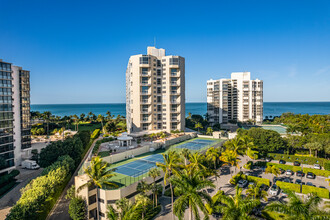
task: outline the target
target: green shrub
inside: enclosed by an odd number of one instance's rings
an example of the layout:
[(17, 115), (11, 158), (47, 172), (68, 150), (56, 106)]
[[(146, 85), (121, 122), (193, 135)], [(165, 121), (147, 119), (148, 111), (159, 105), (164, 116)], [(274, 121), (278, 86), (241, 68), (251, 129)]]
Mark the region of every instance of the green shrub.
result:
[(243, 167), (246, 169), (250, 170), (252, 168), (253, 164), (253, 162), (252, 161), (248, 161)]
[(70, 172), (73, 172), (75, 167), (75, 163), (73, 159), (70, 156), (66, 155), (64, 156), (59, 157), (57, 161), (51, 165), (47, 167), (42, 171), (41, 175), (47, 175), (50, 171), (55, 170), (58, 168), (65, 166), (69, 169)]
[(330, 162), (328, 161), (329, 162), (325, 162), (324, 165), (324, 169), (330, 171)]
[(16, 181), (12, 181), (10, 182), (9, 182), (5, 185), (0, 188), (0, 196), (6, 193), (13, 187), (16, 185)]
[(20, 171), (15, 169), (13, 170), (8, 174), (6, 174), (0, 177), (0, 188), (4, 187), (6, 185), (11, 182), (15, 182), (14, 178), (18, 175), (19, 175)]
[(85, 220), (87, 216), (87, 206), (85, 200), (79, 197), (75, 197), (71, 199), (69, 205), (69, 212), (68, 210), (70, 217), (74, 220)]
[(330, 175), (330, 171), (325, 170), (321, 170), (309, 168), (303, 168), (303, 171), (304, 173), (311, 172), (318, 176), (320, 176), (329, 177)]
[(268, 156), (269, 156), (276, 160), (284, 160), (288, 162), (293, 162), (297, 161), (303, 164), (308, 164), (310, 165), (319, 164), (322, 166), (324, 166), (328, 161), (327, 159), (321, 158), (312, 157), (304, 156), (300, 156), (283, 154), (269, 153)]
[(68, 164), (64, 164), (60, 167), (56, 166), (52, 166), (53, 169), (48, 169), (47, 174), (39, 177), (33, 180), (28, 184), (21, 190), (22, 194), (20, 199), (17, 202), (11, 209), (9, 213), (6, 218), (8, 220), (14, 220), (21, 219), (19, 220), (38, 219), (45, 219), (48, 213), (57, 200), (66, 184), (69, 180), (71, 176), (70, 167)]
[(246, 175), (241, 172), (239, 172), (239, 173), (232, 177), (232, 179), (230, 181), (231, 184), (236, 185), (239, 180), (242, 179), (248, 180), (249, 182), (253, 182), (257, 184), (258, 185), (264, 184), (268, 186), (270, 186), (270, 181), (267, 179)]
[(104, 138), (100, 140), (96, 141), (95, 145), (92, 151), (93, 154), (95, 155), (98, 151), (101, 144), (104, 143), (112, 141), (114, 139), (111, 137), (107, 138)]
[(280, 181), (276, 181), (276, 185), (280, 187), (283, 190), (289, 190), (295, 192), (300, 193), (300, 191), (301, 185), (297, 184), (289, 183)]
[(278, 168), (280, 168), (284, 170), (289, 170), (287, 169), (294, 171), (292, 172), (296, 172), (303, 169), (299, 166), (295, 166), (282, 164), (271, 163), (267, 163), (267, 167), (268, 165), (270, 166), (274, 166)]
[(92, 134), (91, 137), (91, 139), (95, 139), (99, 137), (100, 133), (100, 129), (95, 129)]
[(303, 185), (302, 188), (302, 193), (305, 194), (316, 193), (319, 197), (329, 199), (329, 190), (327, 189), (320, 188), (312, 186)]
[(254, 166), (259, 167), (266, 167), (267, 166), (267, 162), (263, 161), (258, 161), (254, 163)]

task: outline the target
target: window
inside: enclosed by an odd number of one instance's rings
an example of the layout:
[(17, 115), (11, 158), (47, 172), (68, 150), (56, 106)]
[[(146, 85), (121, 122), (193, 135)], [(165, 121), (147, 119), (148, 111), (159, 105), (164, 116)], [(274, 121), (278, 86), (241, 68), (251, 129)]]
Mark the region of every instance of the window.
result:
[(179, 58), (170, 58), (169, 65), (179, 65)]
[(148, 68), (141, 68), (141, 74), (144, 75), (148, 75)]
[(171, 76), (177, 76), (178, 72), (178, 69), (171, 69)]
[(149, 64), (149, 57), (144, 55), (141, 57), (140, 58), (140, 64)]
[(96, 195), (92, 195), (91, 197), (90, 195), (88, 202), (89, 200), (89, 205), (94, 204), (96, 201)]

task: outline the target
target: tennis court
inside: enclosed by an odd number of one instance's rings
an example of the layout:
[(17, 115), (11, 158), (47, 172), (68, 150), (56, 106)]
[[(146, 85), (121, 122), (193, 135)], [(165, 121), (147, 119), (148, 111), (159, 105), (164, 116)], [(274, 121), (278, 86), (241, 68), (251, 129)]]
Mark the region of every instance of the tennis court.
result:
[(269, 126), (265, 125), (262, 125), (262, 127), (263, 129), (272, 130), (277, 132), (281, 134), (285, 134), (286, 132), (286, 127), (278, 125)]
[(151, 168), (156, 167), (156, 163), (159, 162), (163, 163), (164, 162), (163, 157), (161, 154), (154, 154), (131, 162), (117, 167), (115, 172), (129, 176), (133, 177), (137, 177), (148, 172)]
[(200, 139), (199, 138), (195, 139), (194, 139), (188, 142), (183, 143), (175, 147), (178, 148), (185, 148), (191, 150), (198, 151), (210, 145), (217, 143), (217, 141), (213, 140)]

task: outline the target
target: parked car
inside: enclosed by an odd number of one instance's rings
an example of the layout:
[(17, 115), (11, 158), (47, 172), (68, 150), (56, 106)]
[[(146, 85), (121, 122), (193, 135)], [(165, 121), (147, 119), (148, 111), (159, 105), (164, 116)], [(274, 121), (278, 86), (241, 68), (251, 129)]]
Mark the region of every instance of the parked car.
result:
[(282, 191), (281, 194), (282, 197), (288, 197), (288, 194), (286, 192)]
[(306, 182), (306, 185), (309, 186), (314, 186), (315, 188), (315, 185), (314, 184), (310, 182)]
[(296, 161), (294, 161), (293, 165), (296, 166), (300, 166), (300, 162)]
[(319, 186), (319, 188), (321, 188), (325, 189), (327, 188), (323, 186)]
[(291, 170), (287, 170), (286, 173), (286, 175), (293, 175), (295, 173)]
[(285, 178), (284, 177), (283, 182), (292, 183), (292, 182), (289, 178)]
[(266, 162), (270, 162), (272, 159), (269, 157), (267, 157), (266, 160)]
[(297, 171), (296, 174), (296, 176), (301, 177), (305, 176), (303, 175), (305, 174), (301, 171)]
[(273, 185), (272, 186), (269, 191), (269, 194), (273, 196), (277, 196), (280, 190), (280, 188), (276, 185), (275, 184)]
[(241, 188), (243, 188), (247, 186), (248, 182), (249, 181), (245, 180), (242, 179), (238, 181), (238, 186)]
[(261, 184), (259, 188), (259, 191), (268, 191), (269, 188), (270, 187), (265, 184)]
[(37, 161), (29, 160), (24, 160), (23, 162), (22, 160), (21, 166), (22, 164), (22, 168), (24, 168), (32, 170), (38, 169), (41, 167), (35, 162)]
[(306, 176), (306, 178), (313, 179), (315, 178), (315, 174), (311, 172), (308, 172)]
[(319, 164), (318, 164), (314, 164), (314, 169), (319, 169), (320, 171), (321, 167)]
[(281, 164), (285, 164), (287, 162), (283, 160), (279, 160), (280, 165)]
[(282, 175), (283, 174), (285, 173), (285, 170), (280, 168), (279, 169)]
[(281, 179), (275, 176), (274, 178), (273, 176), (273, 184), (277, 183), (275, 182)]
[(302, 181), (300, 179), (296, 179), (295, 182), (295, 184), (299, 184), (302, 185)]

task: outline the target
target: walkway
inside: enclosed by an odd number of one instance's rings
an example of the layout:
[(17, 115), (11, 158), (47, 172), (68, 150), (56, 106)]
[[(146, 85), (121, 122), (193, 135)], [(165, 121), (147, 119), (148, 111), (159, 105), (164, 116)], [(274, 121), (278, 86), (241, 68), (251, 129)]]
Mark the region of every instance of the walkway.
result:
[(99, 137), (99, 138), (95, 140), (88, 151), (85, 155), (83, 159), (76, 170), (72, 176), (72, 177), (65, 188), (57, 202), (50, 213), (49, 214), (47, 218), (47, 220), (71, 220), (71, 219), (68, 212), (69, 208), (69, 204), (70, 200), (66, 199), (65, 196), (67, 194), (67, 190), (74, 184), (74, 179), (83, 164), (89, 155), (91, 151), (95, 145), (96, 141), (101, 139), (103, 137)]

